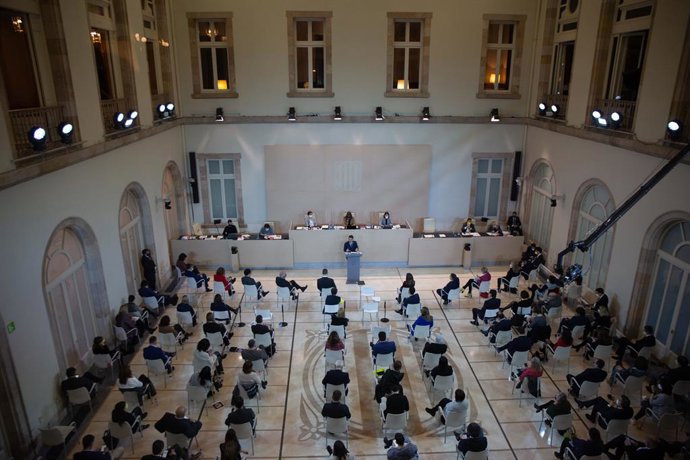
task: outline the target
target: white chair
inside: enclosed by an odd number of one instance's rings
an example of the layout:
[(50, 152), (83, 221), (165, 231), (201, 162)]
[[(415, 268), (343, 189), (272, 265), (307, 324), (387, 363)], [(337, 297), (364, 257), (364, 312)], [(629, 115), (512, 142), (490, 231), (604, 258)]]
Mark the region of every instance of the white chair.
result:
[(387, 338), (390, 338), (391, 332), (391, 326), (374, 325), (370, 327), (371, 335), (371, 341), (373, 342), (377, 342), (378, 338), (379, 332), (383, 332), (385, 333)]
[(565, 361), (567, 366), (566, 372), (569, 372), (569, 362), (571, 350), (571, 346), (563, 347), (558, 347), (554, 350), (551, 345), (547, 345), (547, 353), (551, 353), (552, 355), (551, 359), (553, 363), (553, 367), (552, 368), (555, 372), (556, 362), (559, 361)]
[(406, 324), (409, 321), (411, 317), (413, 321), (421, 315), (421, 304), (408, 304), (404, 311)]
[[(108, 428), (112, 437), (118, 439), (120, 445), (124, 444), (127, 439), (129, 439), (132, 452), (134, 454), (134, 443), (133, 430), (131, 425), (127, 422), (120, 424), (110, 421), (108, 424)], [(137, 417), (134, 424), (138, 426), (137, 431), (143, 439), (143, 434), (141, 430), (141, 418)]]
[(573, 385), (579, 388), (578, 396), (576, 399), (583, 401), (588, 401), (596, 398), (598, 395), (601, 382), (584, 381), (581, 385), (576, 381), (578, 380), (573, 379), (572, 382)]
[(71, 390), (67, 390), (67, 394), (69, 403), (71, 407), (85, 405), (89, 405), (89, 411), (92, 411), (91, 392), (95, 390), (96, 384), (94, 383), (88, 391), (86, 388), (82, 387)]
[(265, 323), (272, 323), (273, 319), (273, 315), (270, 309), (259, 308), (255, 308), (254, 311), (254, 315), (255, 317), (259, 315), (263, 316), (262, 317), (262, 321)]
[(486, 325), (487, 324), (491, 321), (495, 320), (500, 310), (501, 309), (498, 308), (494, 309), (489, 309), (485, 310), (483, 321)]
[(627, 349), (631, 353), (633, 357), (638, 356), (646, 358), (648, 360), (650, 359), (653, 351), (655, 347), (653, 346), (643, 347), (638, 351), (634, 348), (632, 346), (628, 346)]
[(150, 379), (151, 376), (158, 376), (163, 375), (164, 381), (164, 387), (167, 387), (167, 377), (168, 373), (165, 365), (170, 364), (171, 360), (169, 357), (166, 363), (159, 359), (150, 360), (146, 360), (147, 370), (147, 375)]
[(260, 413), (261, 390), (259, 389), (254, 397), (252, 398), (249, 397), (244, 387), (238, 383), (237, 382), (237, 387), (239, 391), (240, 397), (241, 395), (244, 400), (245, 404), (249, 403), (251, 401), (256, 401), (257, 413)]
[[(481, 281), (479, 284), (478, 288), (479, 292), (479, 296), (480, 298), (484, 298), (488, 297), (489, 292), (491, 288), (490, 285), (490, 281)], [(475, 285), (476, 287), (476, 283), (472, 283)]]
[(509, 343), (512, 339), (512, 330), (506, 331), (500, 331), (495, 335), (495, 339), (494, 343), (489, 342), (489, 345), (493, 347), (496, 353), (497, 353), (496, 349), (502, 347)]
[(115, 378), (115, 364), (119, 362), (121, 354), (117, 350), (112, 357), (108, 354), (94, 354), (94, 366), (99, 369), (105, 370), (110, 368), (112, 377)]
[[(509, 357), (511, 358), (510, 367), (510, 372), (512, 375), (513, 369), (519, 369), (523, 367), (528, 363), (529, 359), (529, 351), (517, 351), (510, 355), (507, 350), (505, 350), (506, 354), (506, 358)], [(505, 363), (507, 360), (503, 362)]]
[(253, 336), (257, 346), (263, 345), (268, 351), (272, 346), (272, 336), (270, 332), (265, 332), (267, 333), (259, 334), (254, 334), (254, 336)]
[(253, 424), (251, 421), (240, 424), (235, 424), (231, 423), (229, 427), (235, 430), (237, 437), (241, 444), (242, 440), (251, 440), (251, 455), (254, 455), (255, 431), (256, 417)]
[(517, 294), (517, 292), (519, 284), (520, 276), (518, 275), (509, 279), (505, 277), (502, 277), (499, 279), (501, 288), (503, 288), (507, 283), (508, 287), (509, 293)]
[(402, 303), (406, 298), (410, 296), (409, 292), (409, 288), (405, 287), (401, 288), (398, 288), (398, 295), (400, 299), (400, 300), (399, 304), (402, 305)]
[[(120, 390), (121, 394), (122, 394), (123, 398), (127, 404), (128, 409), (132, 410), (138, 407), (142, 407), (143, 411), (143, 407), (139, 400), (139, 391), (131, 389), (127, 390)], [(158, 406), (157, 398), (154, 396), (149, 398)], [(144, 388), (143, 392), (145, 395), (148, 385)]]
[(244, 301), (245, 306), (249, 302), (254, 302), (254, 303), (258, 302), (258, 290), (256, 285), (243, 285), (244, 290), (241, 302)]
[(323, 288), (320, 290), (321, 306), (323, 307), (325, 300), (330, 294), (331, 296), (332, 288)]
[(215, 332), (213, 333), (206, 333), (205, 335), (207, 339), (208, 339), (213, 350), (222, 354), (224, 353), (225, 347), (223, 334), (220, 332)]
[[(376, 319), (378, 322), (379, 305), (379, 301), (373, 300), (375, 301), (367, 302), (362, 305), (362, 322), (364, 322), (364, 315), (369, 313), (369, 318), (371, 322), (371, 315), (376, 314)], [(376, 297), (373, 299), (377, 299)]]
[(347, 388), (345, 384), (335, 385), (329, 384), (325, 384), (325, 398), (326, 402), (332, 402), (332, 396), (335, 391), (341, 391), (341, 399), (340, 401), (344, 404), (346, 400), (346, 396)]
[(286, 302), (288, 310), (291, 305), (292, 300), (291, 289), (288, 287), (277, 287), (276, 295), (277, 301), (276, 305), (278, 305), (283, 309)]
[(181, 333), (176, 335), (172, 333), (160, 333), (158, 335), (161, 348), (166, 353), (174, 356), (177, 352), (177, 346), (178, 344), (182, 347), (180, 340), (185, 336)]
[(350, 446), (349, 445), (348, 421), (347, 417), (335, 418), (325, 417), (325, 431), (326, 445), (328, 445), (328, 439), (329, 435), (341, 434), (345, 434), (345, 440), (346, 446)]
[(578, 325), (573, 328), (571, 332), (572, 337), (573, 341), (573, 345), (579, 345), (582, 341), (584, 336), (585, 330), (585, 326), (583, 325)]
[(612, 386), (619, 382), (623, 384), (623, 394), (627, 396), (631, 401), (632, 405), (636, 405), (639, 404), (641, 397), (644, 379), (644, 376), (637, 377), (630, 375), (624, 381), (621, 377), (619, 373), (615, 374)]
[(373, 357), (373, 364), (374, 370), (381, 368), (388, 369), (394, 362), (394, 352), (384, 354), (380, 353)]
[(450, 290), (447, 294), (447, 296), (449, 304), (454, 300), (459, 300), (460, 298), (460, 292), (461, 292), (460, 288)]
[(337, 313), (340, 307), (340, 303), (336, 303), (338, 304), (324, 304), (322, 309), (323, 315), (322, 314), (323, 324), (325, 324), (331, 320), (332, 316), (333, 315)]
[(160, 306), (160, 304), (155, 296), (151, 296), (147, 297), (143, 297), (142, 299), (147, 309), (148, 310), (157, 314), (159, 310)]
[(549, 437), (549, 446), (552, 446), (553, 434), (554, 431), (564, 431), (568, 430), (572, 428), (572, 411), (571, 413), (559, 415), (552, 418), (545, 412), (547, 411), (542, 411), (542, 420), (540, 426), (540, 431), (544, 423), (544, 420), (551, 420), (551, 423)]
[[(443, 376), (437, 375), (434, 379), (430, 378), (429, 380), (431, 384), (430, 386), (431, 400), (432, 405), (436, 404), (441, 399), (448, 396), (453, 390), (454, 384), (454, 375), (452, 374), (448, 376)], [(440, 395), (441, 397), (437, 399), (436, 396)]]
[(338, 336), (339, 337), (344, 340), (346, 337), (346, 330), (344, 325), (335, 325), (329, 324), (328, 327), (328, 334), (332, 333), (333, 331), (337, 332)]
[(116, 338), (121, 349), (126, 350), (129, 341), (129, 337), (135, 337), (137, 340), (137, 344), (139, 341), (138, 332), (136, 328), (132, 329), (129, 331), (125, 331), (125, 329), (121, 327), (117, 326), (113, 324), (113, 330)]
[[(553, 307), (548, 310), (548, 311), (545, 316), (546, 316), (547, 322), (552, 325), (557, 325), (562, 316), (562, 307)], [(554, 329), (556, 329), (555, 326)]]
[(40, 428), (41, 440), (42, 445), (49, 447), (63, 446), (61, 453), (64, 458), (65, 454), (66, 440), (76, 429), (76, 423), (74, 421), (69, 425), (58, 425), (47, 428)]
[(536, 281), (538, 277), (538, 268), (535, 268), (528, 272), (522, 271), (521, 270), (521, 275), (527, 275), (527, 280), (528, 284), (531, 282), (536, 282)]
[(405, 432), (407, 425), (408, 411), (401, 414), (387, 414), (385, 418), (383, 418), (383, 411), (381, 414), (383, 421), (382, 428), (385, 437), (386, 432), (388, 431), (401, 432), (399, 431)]
[(231, 316), (230, 318), (230, 313), (227, 309), (222, 311), (218, 310), (219, 311), (212, 311), (215, 323), (216, 322), (223, 322), (227, 324), (230, 322)]
[[(526, 395), (535, 399), (537, 404), (541, 395), (541, 378), (536, 376), (536, 388), (537, 396), (534, 396), (529, 390), (529, 386), (531, 379), (535, 379), (535, 377), (526, 377), (523, 381), (522, 385), (519, 389), (519, 407), (522, 407), (522, 401)], [(512, 390), (511, 394), (514, 394), (515, 390), (518, 389), (517, 386), (519, 379), (515, 379)]]
[(325, 365), (327, 369), (330, 365), (335, 367), (335, 363), (340, 360), (344, 361), (344, 354), (343, 350), (331, 350), (325, 349)]
[(593, 359), (596, 363), (596, 359), (600, 359), (607, 363), (610, 361), (613, 348), (613, 345), (597, 345), (593, 351), (590, 343), (586, 345), (588, 351), (593, 352)]
[(176, 316), (178, 324), (188, 333), (194, 332), (193, 331), (194, 318), (197, 314), (193, 315), (189, 312), (181, 312), (177, 311)]
[(456, 447), (456, 451), (457, 453), (456, 460), (462, 459), (465, 460), (488, 460), (488, 449), (480, 452), (475, 452), (469, 451), (463, 455), (461, 451)]
[(441, 408), (441, 414), (445, 420), (444, 431), (444, 444), (446, 443), (448, 430), (451, 429), (451, 432), (458, 431), (464, 431), (467, 421), (467, 411), (458, 411), (446, 412), (444, 408)]
[(422, 371), (430, 370), (434, 368), (438, 365), (440, 358), (443, 354), (436, 353), (432, 353), (426, 352), (428, 353), (423, 354), (422, 363)]
[(604, 432), (602, 436), (604, 442), (608, 442), (618, 436), (627, 434), (628, 428), (630, 423), (630, 419), (613, 419), (607, 422), (601, 414), (602, 413), (597, 413), (597, 421), (605, 427)]
[[(191, 413), (191, 407), (194, 406), (198, 408), (204, 407), (204, 403), (208, 400), (208, 391), (204, 386), (199, 386), (187, 385), (186, 389), (188, 398), (188, 405)], [(206, 415), (208, 415), (208, 408), (206, 405)]]
[(253, 365), (253, 370), (259, 374), (263, 376), (262, 380), (267, 380), (267, 369), (266, 362), (262, 359), (257, 359), (259, 360), (254, 360), (252, 361)]
[(577, 457), (570, 447), (566, 447), (565, 456), (565, 458), (568, 458), (574, 460), (602, 460), (602, 455), (597, 455), (593, 456), (589, 455), (582, 455), (579, 457)]
[(177, 445), (186, 449), (191, 445), (191, 439), (187, 437), (184, 433), (176, 434), (165, 431), (166, 447), (170, 450), (173, 446)]
[(652, 409), (648, 407), (645, 412), (645, 418), (642, 419), (643, 423), (647, 417), (654, 421), (657, 426), (656, 436), (660, 436), (662, 429), (662, 425), (670, 426), (675, 432), (675, 438), (677, 441), (679, 428), (683, 425), (683, 413), (674, 411), (670, 412), (665, 412), (661, 414), (656, 413)]
[(411, 337), (415, 339), (416, 340), (421, 338), (422, 339), (426, 341), (430, 336), (431, 330), (431, 326), (427, 325), (418, 325), (414, 327), (414, 330)]
[(214, 295), (219, 294), (221, 295), (223, 300), (226, 300), (228, 296), (228, 292), (225, 288), (225, 286), (223, 282), (219, 281), (214, 281), (213, 284), (213, 291)]
[(362, 285), (360, 288), (360, 306), (363, 302), (362, 301), (363, 296), (365, 298), (370, 298), (375, 296), (375, 290), (370, 286)]

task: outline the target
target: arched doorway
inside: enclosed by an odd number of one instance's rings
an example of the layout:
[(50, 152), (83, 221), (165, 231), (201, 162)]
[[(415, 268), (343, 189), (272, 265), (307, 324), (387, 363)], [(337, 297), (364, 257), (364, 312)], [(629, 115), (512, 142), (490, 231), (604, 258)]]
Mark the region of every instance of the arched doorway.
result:
[[(571, 217), (570, 234), (569, 240), (582, 241), (616, 209), (610, 192), (604, 183), (597, 179), (593, 179), (583, 183), (576, 194)], [(572, 258), (573, 263), (580, 264), (583, 268), (583, 284), (592, 289), (605, 286), (615, 229), (612, 228), (599, 238), (595, 244), (586, 253), (576, 250)]]
[(530, 174), (530, 182), (531, 186), (529, 190), (530, 196), (528, 201), (529, 205), (528, 215), (527, 236), (546, 251), (549, 247), (553, 217), (553, 208), (550, 204), (556, 189), (553, 170), (549, 164), (543, 160), (538, 160), (534, 165)]
[(126, 187), (120, 202), (119, 215), (119, 231), (122, 250), (126, 282), (129, 293), (136, 293), (143, 277), (140, 261), (142, 250), (147, 247), (152, 250), (152, 257), (156, 260), (154, 249), (150, 211), (148, 200), (142, 186), (137, 183), (132, 183)]

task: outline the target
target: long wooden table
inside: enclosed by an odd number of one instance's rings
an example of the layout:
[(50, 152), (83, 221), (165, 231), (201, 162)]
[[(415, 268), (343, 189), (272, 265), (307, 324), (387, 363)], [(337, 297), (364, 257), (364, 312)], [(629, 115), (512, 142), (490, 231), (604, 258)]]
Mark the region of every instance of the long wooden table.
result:
[[(520, 259), (524, 238), (520, 236), (472, 236), (472, 237), (420, 238), (409, 239), (408, 266), (457, 266), (462, 265), (466, 267), (488, 265), (503, 265)], [(465, 244), (470, 244), (469, 254), (464, 251)]]

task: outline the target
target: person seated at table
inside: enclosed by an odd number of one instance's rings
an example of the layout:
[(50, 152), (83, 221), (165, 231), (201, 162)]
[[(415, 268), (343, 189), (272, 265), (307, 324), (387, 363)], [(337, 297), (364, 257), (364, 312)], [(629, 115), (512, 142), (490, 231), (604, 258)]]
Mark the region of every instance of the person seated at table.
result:
[[(434, 324), (433, 317), (430, 313), (428, 307), (422, 307), (421, 310), (420, 315), (414, 322), (411, 326), (407, 324), (407, 327), (411, 335), (413, 336), (417, 326), (429, 326), (430, 331)], [(417, 339), (415, 337), (415, 342)]]
[(428, 341), (426, 342), (422, 351), (422, 357), (424, 357), (426, 353), (437, 354), (442, 354), (446, 353), (448, 347), (446, 343), (445, 339), (441, 333), (435, 333), (437, 334), (432, 334)]
[(466, 234), (472, 233), (476, 233), (476, 229), (474, 224), (472, 218), (467, 218), (466, 222), (462, 225), (461, 229), (461, 233)]
[[(509, 292), (510, 290), (509, 286), (510, 280), (520, 274), (518, 269), (513, 266), (515, 265), (511, 262), (508, 270), (505, 276), (506, 277), (498, 278), (497, 284), (497, 288), (498, 292), (504, 291), (505, 292)], [(517, 293), (517, 288), (513, 288), (513, 293)]]
[(472, 290), (473, 286), (479, 287), (482, 282), (490, 282), (491, 278), (491, 274), (489, 272), (487, 267), (483, 266), (481, 269), (481, 275), (469, 279), (462, 288), (462, 292), (468, 291), (465, 297), (472, 298)]
[(234, 291), (232, 284), (237, 280), (234, 277), (230, 278), (226, 277), (225, 272), (225, 268), (221, 266), (217, 270), (213, 278), (214, 282), (219, 282), (223, 284), (225, 289), (230, 296), (234, 294), (235, 290)]
[(389, 227), (393, 225), (390, 215), (388, 211), (385, 211), (380, 220), (380, 226), (385, 227)]
[(286, 271), (281, 271), (275, 280), (277, 287), (289, 288), (292, 299), (296, 300), (300, 294), (296, 291), (300, 289), (303, 293), (307, 289), (308, 285), (301, 286), (295, 281), (286, 279), (287, 275)]
[(355, 252), (359, 250), (358, 244), (357, 243), (354, 239), (353, 235), (349, 235), (348, 237), (348, 241), (344, 243), (343, 251), (346, 252)]
[[(576, 403), (580, 409), (592, 407), (591, 414), (584, 414), (588, 420), (593, 423), (598, 423), (604, 430), (611, 420), (630, 420), (633, 416), (634, 412), (630, 400), (626, 395), (622, 395), (612, 403), (601, 397), (597, 397), (587, 401), (581, 401), (576, 399)], [(597, 415), (600, 415), (603, 420), (597, 420)]]
[(207, 275), (200, 272), (197, 266), (194, 266), (190, 264), (187, 264), (184, 274), (187, 278), (195, 278), (197, 288), (204, 286), (207, 292), (211, 292), (213, 290), (208, 287), (209, 278)]
[(455, 289), (459, 289), (460, 285), (460, 281), (458, 277), (454, 272), (449, 275), (450, 281), (442, 288), (437, 289), (436, 292), (443, 300), (443, 305), (447, 305), (449, 303), (448, 296), (449, 292)]
[(586, 440), (578, 438), (575, 434), (571, 439), (564, 439), (558, 452), (554, 452), (554, 456), (559, 459), (563, 459), (566, 451), (569, 447), (575, 457), (578, 460), (583, 456), (600, 457), (604, 452), (604, 443), (602, 440), (600, 432), (597, 428), (591, 427), (588, 431), (589, 439)]
[(405, 374), (401, 372), (402, 366), (402, 362), (399, 360), (395, 360), (393, 364), (393, 368), (386, 369), (381, 377), (375, 387), (375, 401), (380, 404), (383, 396), (391, 392), (392, 385), (399, 385)]
[(489, 297), (483, 304), (481, 309), (477, 308), (472, 308), (473, 320), (469, 322), (477, 327), (479, 324), (478, 319), (484, 320), (487, 311), (495, 311), (499, 310), (500, 306), (501, 300), (497, 298), (497, 291), (492, 288), (489, 292)]
[(500, 226), (496, 221), (492, 221), (487, 228), (486, 233), (489, 234), (497, 236), (503, 236), (503, 232)]
[(410, 287), (408, 293), (409, 291), (409, 296), (402, 300), (402, 304), (400, 309), (394, 311), (401, 315), (407, 316), (407, 305), (417, 305), (421, 303), (420, 296), (416, 291), (414, 287)]
[(244, 275), (241, 279), (243, 286), (255, 286), (257, 291), (258, 298), (257, 300), (262, 298), (269, 294), (269, 291), (264, 291), (262, 287), (262, 282), (257, 282), (254, 278), (250, 276), (252, 272), (248, 267), (243, 271)]
[(387, 336), (385, 331), (379, 331), (378, 336), (378, 340), (376, 343), (370, 342), (371, 351), (374, 358), (374, 364), (376, 361), (376, 356), (379, 354), (388, 354), (392, 353), (395, 354), (396, 350), (396, 346), (395, 342), (391, 340), (387, 340)]
[(224, 302), (221, 294), (216, 294), (213, 301), (210, 306), (211, 312), (228, 312), (228, 319), (226, 320), (226, 324), (230, 322), (230, 318), (232, 317), (231, 313), (236, 315), (240, 309), (231, 307)]
[(401, 296), (402, 290), (406, 288), (408, 289), (415, 286), (415, 281), (413, 276), (411, 273), (407, 273), (405, 279), (402, 284), (398, 291), (398, 294), (396, 298), (396, 301), (400, 304), (402, 300)]
[(506, 223), (507, 228), (509, 233), (514, 236), (522, 236), (523, 234), (521, 221), (516, 212), (513, 212), (509, 217)]
[(237, 228), (233, 223), (232, 219), (227, 219), (227, 224), (224, 229), (222, 234), (223, 238), (227, 238), (231, 235), (237, 234), (238, 233), (238, 229)]
[(260, 236), (264, 238), (268, 236), (274, 235), (274, 231), (270, 224), (269, 223), (265, 223), (262, 227), (259, 232)]
[(335, 283), (333, 279), (327, 276), (328, 274), (328, 269), (323, 268), (322, 272), (322, 276), (317, 281), (317, 290), (321, 293), (323, 289), (330, 289), (336, 287)]
[(344, 217), (343, 222), (346, 229), (356, 229), (357, 227), (354, 216), (352, 215), (351, 211), (347, 211)]
[(316, 218), (314, 214), (310, 209), (306, 214), (305, 219), (305, 226), (308, 228), (313, 228), (318, 226)]
[(345, 351), (345, 343), (340, 337), (337, 331), (331, 331), (326, 341), (325, 346), (325, 350), (340, 351)]
[(575, 397), (578, 398), (581, 385), (586, 381), (596, 383), (600, 383), (606, 380), (607, 373), (604, 369), (605, 363), (602, 359), (597, 359), (594, 364), (594, 367), (588, 368), (576, 375), (568, 374), (566, 376), (566, 380), (570, 386), (569, 392)]

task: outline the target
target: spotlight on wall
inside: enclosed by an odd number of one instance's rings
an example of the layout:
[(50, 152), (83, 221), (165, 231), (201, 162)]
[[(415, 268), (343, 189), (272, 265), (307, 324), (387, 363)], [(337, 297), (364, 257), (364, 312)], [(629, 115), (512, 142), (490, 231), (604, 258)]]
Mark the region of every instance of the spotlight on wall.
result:
[(124, 121), (123, 125), (124, 129), (126, 129), (131, 128), (134, 124), (135, 120), (132, 118), (128, 118)]
[(341, 121), (342, 119), (342, 113), (341, 108), (340, 106), (336, 106), (334, 110), (334, 114), (333, 119), (336, 121)]
[(170, 115), (171, 116), (175, 115), (174, 114), (175, 108), (175, 104), (171, 102), (167, 102), (166, 104), (166, 108)]
[(218, 122), (223, 122), (224, 120), (224, 113), (222, 108), (220, 107), (219, 106), (216, 110), (216, 116), (215, 121)]
[(498, 108), (493, 108), (490, 113), (491, 118), (490, 119), (491, 122), (500, 122), (500, 117)]
[(120, 112), (116, 112), (113, 117), (113, 123), (115, 128), (118, 129), (122, 129), (124, 126), (125, 118), (126, 118), (124, 113)]
[(560, 114), (560, 106), (556, 104), (551, 104), (550, 108), (551, 110), (551, 115), (553, 118), (557, 118)]
[(422, 112), (422, 121), (429, 121), (431, 117), (429, 107), (423, 107)]
[(288, 122), (289, 121), (293, 122), (296, 121), (296, 111), (294, 107), (289, 107), (288, 114), (287, 113), (288, 118)]
[(172, 102), (169, 102), (165, 104), (162, 103), (157, 106), (157, 111), (159, 119), (166, 119), (172, 117), (173, 115), (174, 110), (175, 106)]
[(610, 122), (610, 126), (611, 128), (616, 129), (620, 127), (622, 119), (622, 117), (620, 113), (616, 111), (613, 111), (609, 116)]
[(544, 102), (540, 102), (538, 105), (538, 110), (539, 116), (546, 116), (547, 107), (545, 103)]
[(602, 117), (601, 117), (597, 119), (596, 122), (599, 127), (606, 128), (608, 127), (608, 122), (606, 118)]
[(128, 112), (127, 117), (127, 118), (133, 121), (137, 119), (138, 117), (138, 112), (136, 109), (132, 109)]
[(380, 121), (384, 120), (384, 116), (383, 114), (382, 107), (381, 106), (377, 106), (375, 109), (375, 119), (376, 121)]
[(47, 134), (45, 129), (39, 126), (33, 126), (28, 133), (28, 139), (31, 144), (34, 151), (40, 151), (44, 149), (46, 144), (47, 140), (46, 136)]
[(668, 122), (667, 127), (667, 132), (669, 139), (676, 140), (680, 138), (682, 131), (682, 124), (680, 120), (675, 119)]
[(594, 125), (598, 125), (599, 124), (599, 120), (602, 118), (602, 114), (600, 109), (596, 108), (591, 111), (592, 122)]
[(57, 131), (62, 143), (66, 144), (70, 144), (72, 142), (73, 134), (73, 125), (68, 122), (62, 122), (57, 126)]

